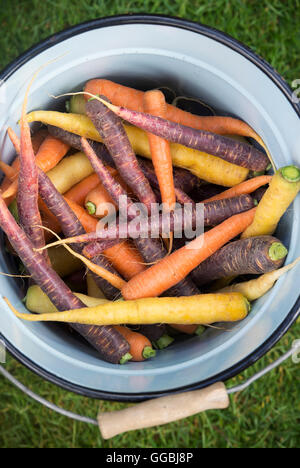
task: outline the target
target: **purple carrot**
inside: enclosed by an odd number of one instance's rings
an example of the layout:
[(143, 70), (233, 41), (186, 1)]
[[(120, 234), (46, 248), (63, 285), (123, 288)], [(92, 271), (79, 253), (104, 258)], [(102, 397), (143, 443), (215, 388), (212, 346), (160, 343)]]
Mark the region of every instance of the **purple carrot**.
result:
[[(149, 237), (151, 233), (157, 235), (163, 235), (167, 236), (169, 232), (173, 232), (178, 235), (182, 234), (183, 228), (186, 232), (196, 228), (197, 223), (202, 215), (201, 212), (203, 206), (203, 215), (204, 227), (214, 226), (224, 221), (232, 216), (251, 209), (254, 207), (254, 201), (251, 195), (243, 194), (236, 197), (214, 201), (203, 204), (191, 204), (184, 207), (186, 211), (181, 208), (169, 213), (160, 214), (153, 219), (143, 218), (138, 225), (127, 223), (120, 223), (106, 229), (99, 230), (79, 236), (73, 237), (68, 239), (68, 243), (72, 242), (76, 243), (99, 242), (99, 248), (103, 249), (108, 248), (112, 240), (128, 238)], [(98, 247), (92, 246), (91, 251), (96, 252)], [(89, 250), (86, 246), (84, 250), (86, 255)]]
[[(177, 167), (173, 167), (173, 176), (174, 184), (175, 188), (179, 188), (185, 192), (188, 193), (192, 191), (198, 185), (199, 181), (198, 177), (193, 174), (189, 171), (185, 169)], [(152, 186), (159, 189), (159, 185), (152, 162), (141, 157), (137, 157), (140, 167)]]
[[(124, 190), (118, 182), (110, 174), (103, 164), (97, 157), (92, 149), (84, 138), (82, 138), (81, 143), (85, 151), (86, 156), (88, 157), (95, 171), (101, 179), (101, 181), (112, 199), (118, 203), (120, 194), (124, 194)], [(147, 263), (152, 263), (160, 260), (167, 255), (166, 249), (165, 248), (160, 240), (150, 238), (146, 236), (145, 238), (133, 236), (134, 242), (136, 246)], [(199, 294), (199, 291), (189, 278), (186, 279), (177, 284), (173, 289), (168, 290), (168, 294), (171, 295), (188, 296), (194, 294)], [(125, 190), (128, 210), (127, 215), (129, 220), (131, 220), (136, 216), (136, 212), (130, 209), (133, 205), (131, 199), (127, 195)], [(92, 248), (96, 248), (94, 244)], [(110, 181), (111, 176), (113, 180)], [(146, 221), (149, 218), (145, 218)]]
[[(36, 162), (31, 140), (30, 128), (26, 118), (26, 110), (28, 89), (24, 100), (20, 122), (21, 133), (20, 144), (20, 152), (19, 156), (20, 166), (18, 181), (17, 206), (18, 208), (19, 221), (25, 232), (36, 248), (42, 248), (45, 244), (44, 230), (41, 228), (42, 222), (38, 206), (38, 178)], [(48, 255), (46, 251), (43, 254), (46, 259), (48, 259)]]
[[(189, 171), (178, 167), (173, 167), (173, 176), (175, 188), (180, 189), (187, 193), (188, 193), (198, 186), (199, 182), (199, 178)], [(51, 135), (70, 145), (71, 147), (79, 150), (80, 151), (84, 151), (81, 142), (81, 136), (74, 134), (55, 126), (48, 125), (48, 130)], [(99, 142), (93, 140), (87, 139), (88, 142), (97, 156), (99, 158), (106, 164), (115, 168), (115, 163), (105, 145)], [(145, 176), (153, 187), (159, 188), (158, 182), (152, 162), (141, 157), (137, 156), (138, 163)]]
[(190, 273), (192, 277), (199, 286), (220, 278), (226, 277), (237, 276), (247, 274), (263, 274), (277, 269), (281, 267), (287, 254), (287, 250), (283, 244), (277, 239), (271, 236), (260, 236), (235, 241), (228, 244), (222, 248), (202, 263)]
[[(65, 143), (71, 145), (69, 146), (76, 149), (79, 151), (84, 151), (81, 144), (81, 137), (73, 133), (67, 131), (55, 126), (48, 125), (47, 127), (50, 134), (56, 138), (64, 142)], [(87, 140), (92, 149), (96, 153), (97, 157), (110, 166), (115, 168), (115, 164), (113, 159), (104, 144), (90, 139)]]
[[(162, 118), (121, 107), (115, 106), (100, 97), (102, 104), (121, 118), (142, 129), (147, 132), (154, 134), (174, 143), (181, 144), (190, 148), (205, 152), (221, 158), (229, 162), (249, 169), (255, 171), (261, 171), (266, 169), (269, 164), (269, 159), (265, 154), (249, 144), (220, 135), (205, 131), (191, 128)], [(99, 101), (91, 101), (99, 103)]]
[[(69, 237), (71, 236), (84, 235), (86, 232), (77, 217), (63, 197), (57, 190), (49, 178), (40, 168), (38, 172), (39, 180), (39, 192), (41, 197), (47, 205), (50, 210), (57, 218), (61, 226), (64, 235)], [(107, 298), (108, 299), (113, 300), (119, 296), (119, 290), (117, 289), (106, 280), (92, 273), (93, 276), (97, 284)], [(99, 265), (113, 273), (118, 274), (113, 267), (108, 259), (102, 255), (96, 254), (91, 259), (92, 262)], [(72, 248), (79, 253), (82, 253), (84, 245), (82, 244), (73, 244)]]
[[(59, 311), (81, 308), (85, 307), (81, 300), (77, 298), (52, 268), (41, 254), (35, 251), (33, 245), (22, 229), (16, 222), (0, 195), (0, 226), (7, 236), (11, 244), (33, 279), (42, 289)], [(100, 354), (102, 358), (109, 362), (118, 363), (123, 359), (128, 357), (129, 347), (127, 342), (113, 327), (107, 326), (102, 327), (77, 324), (71, 324), (72, 328), (82, 335)]]
[(224, 187), (222, 186), (217, 185), (208, 183), (204, 183), (202, 184), (198, 184), (190, 193), (189, 191), (189, 195), (193, 200), (193, 201), (197, 203), (210, 198), (224, 191)]
[(149, 213), (151, 209), (151, 204), (156, 202), (156, 200), (148, 180), (140, 168), (136, 157), (121, 121), (122, 120), (100, 102), (96, 100), (91, 100), (86, 103), (86, 112), (89, 118), (91, 119), (103, 140), (112, 157), (121, 176), (138, 198), (140, 202), (144, 204)]

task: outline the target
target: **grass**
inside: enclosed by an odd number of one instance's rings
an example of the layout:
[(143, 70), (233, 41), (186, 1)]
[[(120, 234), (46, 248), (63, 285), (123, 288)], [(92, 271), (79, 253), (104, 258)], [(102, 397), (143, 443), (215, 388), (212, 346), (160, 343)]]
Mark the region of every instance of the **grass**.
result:
[[(291, 448), (300, 446), (300, 412), (299, 389), (300, 366), (289, 360), (238, 395), (232, 395), (229, 410), (211, 411), (160, 427), (121, 435), (109, 441), (103, 441), (96, 427), (72, 421), (45, 408), (25, 396), (0, 376), (0, 444), (1, 448), (24, 447), (49, 448), (68, 447), (79, 447), (138, 448), (142, 447), (159, 448), (266, 447)], [(0, 69), (29, 47), (46, 37), (76, 23), (103, 16), (131, 13), (158, 13), (182, 17), (203, 23), (226, 32), (249, 46), (270, 63), (290, 83), (300, 77), (300, 16), (296, 14), (300, 5), (300, 0), (236, 0), (232, 2), (221, 0), (119, 0), (112, 2), (85, 0), (75, 2), (68, 0), (4, 0), (0, 13), (1, 34), (0, 39)], [(6, 369), (22, 382), (45, 398), (66, 409), (95, 419), (100, 405), (101, 411), (120, 409), (128, 405), (88, 399), (63, 390), (39, 378), (14, 360), (11, 356), (7, 356)], [(293, 341), (300, 336), (300, 320), (264, 358), (227, 384), (228, 388), (242, 381), (278, 357), (292, 345)]]

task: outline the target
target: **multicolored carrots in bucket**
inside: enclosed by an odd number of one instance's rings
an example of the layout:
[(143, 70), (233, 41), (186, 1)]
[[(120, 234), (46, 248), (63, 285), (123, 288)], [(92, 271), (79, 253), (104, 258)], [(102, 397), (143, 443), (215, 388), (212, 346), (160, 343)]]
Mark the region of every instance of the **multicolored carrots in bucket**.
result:
[[(0, 169), (5, 175), (0, 198), (0, 224), (12, 252), (23, 264), (31, 277), (25, 302), (29, 313), (21, 313), (6, 299), (7, 304), (19, 319), (34, 322), (67, 322), (96, 349), (102, 359), (115, 364), (153, 359), (157, 353), (167, 352), (169, 345), (176, 353), (176, 337), (182, 333), (197, 340), (206, 328), (220, 322), (242, 321), (251, 312), (251, 304), (272, 288), (276, 281), (298, 264), (299, 259), (284, 267), (288, 251), (276, 230), (280, 220), (295, 199), (300, 189), (300, 168), (291, 165), (277, 170), (274, 175), (267, 172), (272, 161), (266, 145), (247, 123), (228, 117), (207, 117), (197, 116), (168, 104), (160, 90), (138, 91), (107, 80), (97, 79), (87, 82), (84, 92), (72, 97), (66, 113), (44, 110), (25, 113), (27, 98), (26, 94), (20, 122), (21, 140), (11, 128), (8, 133), (19, 157), (12, 165), (0, 161)], [(71, 292), (66, 274), (78, 272), (84, 279), (85, 268), (89, 270), (88, 295)], [(46, 216), (49, 224), (63, 237), (54, 243), (45, 238)], [(35, 120), (47, 125), (38, 138), (30, 135), (29, 123)], [(262, 146), (261, 150), (234, 135), (254, 138)], [(248, 274), (257, 276), (248, 282), (239, 277)], [(108, 203), (109, 209), (99, 215), (103, 202)], [(224, 283), (226, 278), (231, 278), (232, 284), (223, 288)], [(166, 238), (171, 239), (169, 251), (165, 246)], [(17, 197), (14, 201), (9, 210), (7, 204)], [(219, 279), (219, 286), (211, 283)]]

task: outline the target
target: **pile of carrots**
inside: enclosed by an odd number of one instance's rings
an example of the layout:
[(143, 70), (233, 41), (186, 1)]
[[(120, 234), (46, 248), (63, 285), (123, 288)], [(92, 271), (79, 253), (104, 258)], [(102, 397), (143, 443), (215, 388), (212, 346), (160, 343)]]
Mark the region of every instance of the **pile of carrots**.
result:
[[(300, 191), (300, 169), (293, 165), (269, 171), (274, 164), (264, 143), (257, 133), (244, 122), (234, 118), (191, 114), (168, 103), (160, 90), (139, 91), (104, 79), (95, 79), (86, 83), (84, 90), (73, 95), (67, 103), (67, 113), (42, 110), (27, 113), (28, 87), (24, 100), (20, 121), (20, 137), (9, 127), (7, 131), (17, 155), (10, 166), (0, 160), (0, 169), (5, 175), (0, 188), (0, 225), (6, 236), (10, 251), (17, 256), (31, 279), (27, 292), (25, 304), (30, 313), (21, 314), (5, 299), (14, 314), (23, 320), (66, 322), (95, 348), (103, 360), (116, 364), (153, 358), (157, 351), (171, 345), (178, 335), (201, 335), (212, 323), (241, 321), (249, 313), (252, 301), (264, 295), (281, 276), (297, 264), (298, 258), (290, 265), (283, 266), (288, 252), (286, 246), (275, 236), (278, 223)], [(138, 235), (134, 235), (129, 225), (119, 220), (114, 230), (98, 224), (109, 212), (111, 205), (118, 210), (120, 196), (126, 196), (126, 212), (129, 221), (136, 219), (135, 202), (143, 203), (145, 222), (138, 227)], [(178, 209), (187, 202), (191, 208), (188, 227), (195, 228), (197, 210), (201, 204), (204, 214), (204, 233), (191, 239), (178, 239), (176, 233), (184, 228)], [(150, 218), (153, 203), (162, 203), (162, 209), (154, 224), (158, 234), (156, 239), (148, 235), (154, 223)], [(40, 121), (44, 126), (31, 136), (29, 122)]]

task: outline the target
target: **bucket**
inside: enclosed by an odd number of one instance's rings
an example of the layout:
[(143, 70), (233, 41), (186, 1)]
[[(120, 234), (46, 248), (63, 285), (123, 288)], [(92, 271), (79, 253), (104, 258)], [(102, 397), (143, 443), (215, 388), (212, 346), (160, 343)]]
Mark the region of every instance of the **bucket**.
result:
[[(300, 165), (299, 139), (300, 131), (300, 107), (293, 101), (292, 92), (282, 78), (267, 63), (238, 41), (214, 29), (181, 19), (148, 15), (127, 15), (100, 19), (82, 24), (61, 32), (40, 43), (18, 58), (1, 73), (0, 149), (4, 160), (10, 161), (15, 153), (6, 133), (8, 125), (17, 131), (25, 89), (33, 73), (44, 64), (49, 63), (39, 74), (30, 91), (28, 110), (56, 108), (57, 102), (50, 95), (59, 95), (81, 87), (87, 80), (97, 77), (107, 78), (139, 89), (148, 89), (164, 86), (174, 89), (178, 95), (198, 97), (213, 107), (235, 115), (244, 120), (261, 136), (269, 149), (278, 167), (294, 163)], [(46, 379), (66, 389), (89, 397), (122, 401), (139, 401), (189, 390), (196, 390), (233, 377), (262, 357), (282, 336), (298, 316), (300, 304), (299, 289), (299, 270), (295, 268), (280, 279), (271, 291), (255, 303), (248, 317), (240, 322), (227, 326), (227, 331), (211, 328), (200, 337), (194, 337), (184, 342), (174, 344), (162, 351), (158, 351), (155, 359), (123, 365), (115, 365), (102, 361), (89, 345), (57, 324), (33, 323), (21, 321), (12, 314), (1, 296), (0, 335), (10, 353), (31, 370)], [(299, 197), (280, 223), (277, 235), (289, 249), (287, 264), (300, 255), (300, 202)], [(24, 295), (20, 287), (20, 281), (0, 275), (0, 289), (20, 312), (26, 311), (22, 301)], [(12, 271), (12, 260), (2, 247), (0, 255), (0, 271)]]

